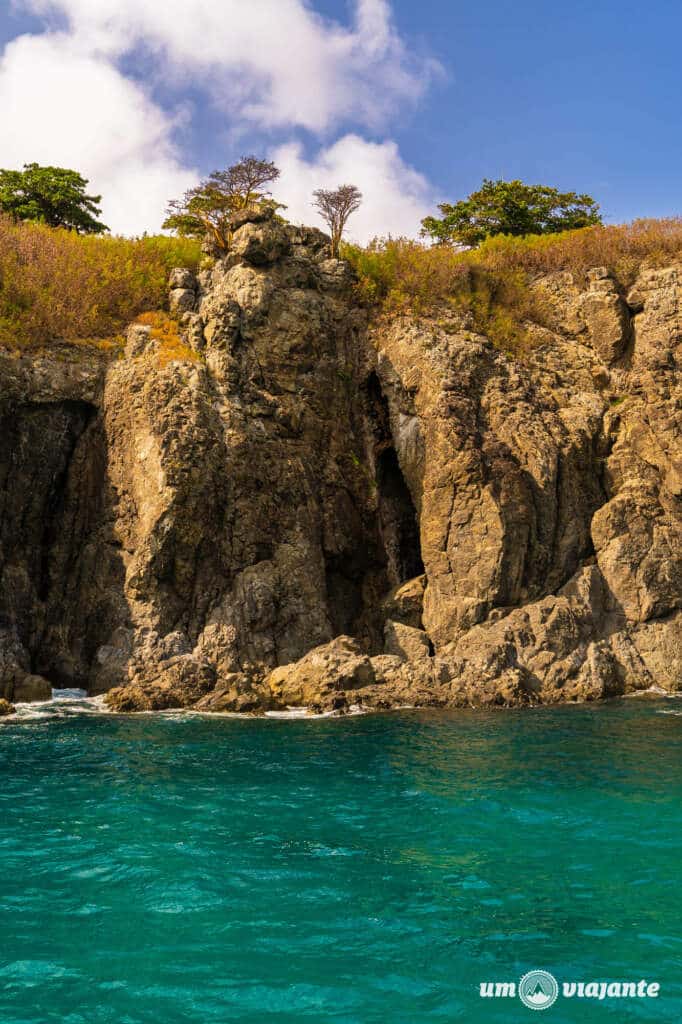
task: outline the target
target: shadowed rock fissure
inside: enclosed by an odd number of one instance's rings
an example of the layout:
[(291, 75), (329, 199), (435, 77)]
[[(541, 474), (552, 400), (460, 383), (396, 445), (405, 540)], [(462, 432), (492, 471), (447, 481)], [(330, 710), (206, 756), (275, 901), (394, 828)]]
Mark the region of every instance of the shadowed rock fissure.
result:
[(421, 551), (419, 523), (415, 505), (401, 469), (391, 429), (389, 406), (377, 374), (373, 372), (365, 384), (368, 414), (373, 438), (375, 471), (378, 502), (378, 526), (386, 559), (387, 575), (391, 585), (396, 586), (423, 573), (424, 569)]
[(108, 600), (99, 603), (95, 596), (101, 574), (109, 587), (112, 581), (106, 556), (96, 540), (105, 488), (106, 446), (94, 405), (79, 401), (60, 402), (19, 406), (1, 420), (0, 429), (4, 442), (0, 463), (0, 623), (3, 646), (15, 644), (23, 651), (26, 669), (62, 686), (87, 686), (90, 666), (96, 651), (111, 630), (112, 609)]
[(379, 455), (377, 462), (377, 484), (379, 495), (379, 526), (387, 559), (388, 574), (394, 587), (425, 572), (420, 547), (419, 526), (416, 510), (400, 467), (395, 448), (389, 444)]
[(368, 462), (357, 465), (374, 500), (374, 519), (367, 524), (368, 542), (350, 547), (342, 553), (326, 555), (326, 575), (328, 608), (333, 634), (357, 636), (367, 649), (376, 652), (382, 651), (384, 618), (381, 603), (388, 591), (424, 572), (420, 546), (418, 519), (414, 503), (400, 467), (391, 432), (388, 404), (376, 373), (372, 372), (357, 396), (356, 411), (358, 420), (364, 421), (369, 450)]

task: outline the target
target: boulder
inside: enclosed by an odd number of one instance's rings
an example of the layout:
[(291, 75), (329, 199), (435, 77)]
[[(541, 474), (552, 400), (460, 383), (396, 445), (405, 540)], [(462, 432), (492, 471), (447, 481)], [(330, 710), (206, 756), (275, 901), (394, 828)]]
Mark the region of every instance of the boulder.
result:
[(127, 685), (110, 690), (105, 697), (106, 704), (112, 711), (123, 712), (160, 710), (191, 707), (215, 686), (216, 674), (214, 666), (191, 655), (180, 655), (171, 658), (157, 666), (139, 671)]
[(269, 688), (262, 684), (253, 683), (249, 678), (242, 673), (233, 673), (220, 678), (216, 688), (201, 698), (195, 706), (198, 711), (217, 713), (236, 713), (240, 714), (262, 712), (274, 705)]
[(283, 257), (290, 247), (289, 237), (284, 227), (274, 222), (257, 224), (248, 222), (234, 233), (230, 246), (230, 252), (239, 256), (248, 263), (257, 266), (264, 266), (275, 262)]
[(169, 278), (169, 289), (172, 290), (180, 289), (195, 292), (197, 287), (197, 282), (195, 274), (187, 268), (179, 267), (171, 270)]
[(196, 301), (196, 295), (194, 291), (186, 288), (174, 288), (169, 293), (169, 306), (171, 313), (182, 314), (193, 311)]
[(587, 326), (590, 342), (604, 362), (609, 365), (615, 361), (623, 354), (630, 339), (630, 310), (606, 268), (596, 268), (587, 273), (588, 289), (580, 298), (580, 312)]
[(231, 213), (228, 219), (228, 227), (233, 233), (246, 224), (250, 223), (259, 224), (265, 223), (273, 220), (275, 213), (273, 206), (264, 205), (266, 206), (249, 206), (244, 209), (235, 211)]
[(13, 700), (17, 702), (38, 702), (51, 700), (52, 694), (52, 683), (40, 675), (27, 674), (19, 682), (15, 683), (13, 696)]
[(422, 629), (422, 620), (424, 593), (426, 586), (426, 575), (421, 575), (404, 583), (392, 590), (384, 601), (382, 610), (387, 618), (411, 627)]
[(408, 661), (418, 661), (424, 658), (428, 658), (430, 654), (430, 642), (426, 631), (388, 619), (384, 626), (384, 648), (386, 654), (397, 656)]
[(281, 706), (307, 706), (317, 708), (335, 708), (347, 704), (346, 691), (352, 691), (371, 684), (375, 681), (375, 672), (371, 661), (354, 639), (348, 636), (341, 636), (315, 648), (297, 662), (274, 669), (266, 679), (266, 685), (269, 689), (275, 702)]

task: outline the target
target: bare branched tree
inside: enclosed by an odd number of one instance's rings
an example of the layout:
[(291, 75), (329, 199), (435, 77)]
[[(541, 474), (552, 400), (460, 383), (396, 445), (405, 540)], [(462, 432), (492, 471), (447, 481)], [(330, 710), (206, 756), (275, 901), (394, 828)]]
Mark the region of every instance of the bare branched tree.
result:
[(314, 205), (330, 229), (332, 244), (332, 257), (338, 257), (340, 243), (347, 220), (360, 207), (362, 200), (362, 194), (357, 186), (346, 184), (338, 186), (335, 190), (318, 189), (314, 193)]
[(271, 194), (264, 186), (276, 180), (281, 173), (274, 163), (247, 156), (225, 170), (213, 172), (209, 177), (190, 190), (179, 200), (173, 200), (168, 204), (167, 215), (163, 227), (177, 231), (181, 235), (196, 237), (210, 236), (216, 249), (223, 251), (227, 249), (230, 237), (230, 218), (232, 214), (252, 206), (271, 206), (275, 209), (282, 207), (270, 198)]
[(262, 199), (271, 195), (270, 190), (265, 190), (263, 186), (275, 181), (280, 175), (280, 171), (273, 162), (265, 161), (252, 155), (241, 158), (239, 162), (231, 166), (225, 171), (215, 172), (211, 177), (211, 182), (225, 194), (233, 197), (235, 204), (235, 209), (242, 209)]

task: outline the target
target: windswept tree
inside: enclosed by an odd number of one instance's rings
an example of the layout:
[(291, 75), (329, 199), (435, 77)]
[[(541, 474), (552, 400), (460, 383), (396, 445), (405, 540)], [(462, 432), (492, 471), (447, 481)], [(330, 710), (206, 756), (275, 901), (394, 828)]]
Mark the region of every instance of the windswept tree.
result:
[(0, 210), (18, 220), (38, 222), (54, 228), (66, 228), (82, 234), (98, 234), (109, 230), (107, 226), (96, 219), (101, 212), (99, 205), (102, 196), (86, 194), (88, 181), (74, 170), (31, 163), (25, 165), (21, 171), (0, 169)]
[(518, 236), (551, 234), (602, 223), (598, 205), (591, 196), (572, 192), (562, 193), (550, 186), (528, 185), (519, 180), (507, 181), (485, 179), (480, 189), (455, 204), (445, 203), (439, 206), (442, 218), (431, 216), (422, 220), (422, 235), (428, 235), (438, 242), (470, 247), (477, 246), (487, 238), (496, 235)]
[(185, 193), (182, 199), (169, 201), (164, 227), (185, 236), (202, 238), (208, 235), (219, 250), (227, 250), (231, 231), (231, 218), (237, 212), (253, 206), (282, 208), (271, 199), (271, 192), (264, 187), (279, 178), (280, 172), (274, 163), (247, 155), (225, 170), (213, 172), (209, 177)]
[(362, 201), (362, 194), (356, 186), (347, 184), (338, 186), (335, 190), (321, 189), (314, 191), (314, 205), (329, 228), (332, 242), (331, 248), (333, 257), (338, 257), (340, 242), (342, 238), (346, 223), (351, 214), (358, 210)]

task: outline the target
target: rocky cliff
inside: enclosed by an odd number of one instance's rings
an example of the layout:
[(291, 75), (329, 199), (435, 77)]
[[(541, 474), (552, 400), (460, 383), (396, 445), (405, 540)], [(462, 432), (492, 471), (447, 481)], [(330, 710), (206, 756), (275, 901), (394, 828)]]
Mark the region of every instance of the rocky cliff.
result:
[(590, 699), (656, 686), (682, 688), (682, 518), (679, 266), (645, 270), (627, 294), (599, 267), (579, 281), (560, 273), (535, 281), (551, 315), (522, 360), (500, 352), (462, 316), (448, 310), (421, 320), (399, 315), (367, 324), (346, 263), (330, 259), (325, 235), (257, 218), (237, 226), (229, 255), (196, 277), (176, 270), (169, 295), (179, 332), (133, 324), (122, 357), (64, 344), (32, 355), (0, 354), (0, 697), (37, 700), (53, 685), (84, 687), (121, 711), (195, 705), (206, 710), (248, 711), (293, 705), (327, 708), (538, 703)]

